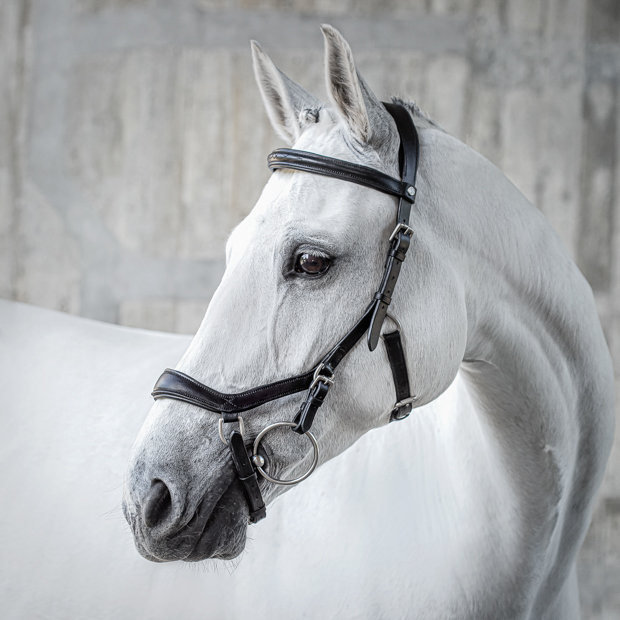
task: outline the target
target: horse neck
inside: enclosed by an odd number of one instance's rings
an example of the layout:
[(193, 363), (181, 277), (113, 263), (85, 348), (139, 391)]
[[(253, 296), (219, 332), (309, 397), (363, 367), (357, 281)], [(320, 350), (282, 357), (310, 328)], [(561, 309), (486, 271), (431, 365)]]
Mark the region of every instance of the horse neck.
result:
[(544, 217), (490, 163), (468, 149), (458, 156), (471, 159), (464, 175), (458, 214), (444, 220), (452, 230), (442, 231), (447, 240), (445, 250), (462, 279), (467, 311), (468, 335), (462, 370), (480, 420), (500, 450), (506, 481), (516, 493), (523, 541), (531, 548), (538, 548), (547, 564), (557, 566), (560, 555), (572, 560), (587, 526), (593, 497), (602, 477), (613, 433), (609, 433), (613, 409), (613, 371), (590, 288)]

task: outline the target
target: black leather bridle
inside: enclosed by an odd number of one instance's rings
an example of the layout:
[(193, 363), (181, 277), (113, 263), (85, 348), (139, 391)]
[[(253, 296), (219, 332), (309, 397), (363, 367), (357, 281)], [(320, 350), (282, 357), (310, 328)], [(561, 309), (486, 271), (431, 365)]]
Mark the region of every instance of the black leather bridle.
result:
[[(176, 370), (166, 369), (157, 382), (152, 393), (154, 399), (171, 398), (220, 414), (219, 433), (223, 442), (229, 446), (232, 458), (248, 502), (250, 522), (255, 523), (266, 516), (266, 509), (258, 483), (257, 472), (269, 481), (280, 484), (296, 484), (310, 475), (318, 462), (318, 445), (310, 430), (315, 416), (333, 385), (337, 366), (366, 332), (369, 349), (373, 352), (380, 338), (384, 340), (396, 390), (396, 403), (390, 412), (390, 421), (404, 419), (409, 415), (416, 397), (411, 395), (405, 357), (398, 322), (390, 316), (397, 326), (395, 331), (381, 335), (382, 326), (388, 314), (388, 309), (413, 232), (409, 225), (410, 212), (416, 193), (415, 186), (419, 154), (419, 142), (416, 129), (408, 110), (400, 104), (383, 103), (395, 121), (400, 138), (399, 160), (401, 179), (397, 179), (372, 168), (308, 152), (289, 149), (277, 149), (268, 156), (268, 166), (273, 171), (286, 168), (332, 177), (369, 187), (399, 199), (396, 225), (389, 239), (390, 246), (380, 286), (363, 315), (345, 336), (307, 373), (233, 394), (221, 393)], [(260, 442), (266, 433), (277, 427), (287, 427), (309, 438), (314, 448), (314, 460), (308, 472), (299, 478), (286, 481), (273, 478), (264, 470), (265, 460), (258, 452)], [(239, 414), (269, 402), (306, 390), (307, 394), (293, 422), (280, 422), (267, 426), (255, 439), (251, 460), (245, 445), (243, 420)], [(233, 430), (226, 440), (223, 425), (239, 423), (239, 430)]]

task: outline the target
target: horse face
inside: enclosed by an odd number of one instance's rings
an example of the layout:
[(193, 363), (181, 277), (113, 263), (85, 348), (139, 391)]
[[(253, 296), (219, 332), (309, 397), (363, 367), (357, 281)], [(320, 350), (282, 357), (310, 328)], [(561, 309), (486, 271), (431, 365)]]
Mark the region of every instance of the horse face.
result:
[[(227, 248), (227, 268), (198, 333), (177, 369), (220, 392), (235, 393), (310, 370), (362, 315), (379, 284), (397, 207), (396, 200), (377, 191), (338, 180), (300, 172), (276, 171), (251, 214), (232, 233)], [(155, 403), (133, 448), (125, 490), (124, 510), (141, 554), (154, 561), (236, 557), (243, 550), (249, 510), (228, 449), (218, 434), (218, 414), (165, 398)], [(325, 27), (327, 74), (332, 106), (327, 108), (273, 67), (270, 60), (255, 45), (254, 62), (258, 82), (274, 127), (297, 148), (359, 163), (398, 176), (398, 138), (392, 119), (356, 73), (348, 45), (335, 30)], [(406, 334), (415, 334), (407, 350), (411, 388), (422, 404), (431, 401), (449, 385), (459, 365), (465, 340), (458, 289), (433, 255), (423, 238), (415, 238), (408, 267), (408, 292), (392, 304)], [(338, 368), (335, 382), (311, 429), (321, 448), (320, 464), (338, 455), (367, 431), (387, 423), (395, 397), (391, 372), (384, 349), (371, 353), (362, 340)], [(261, 445), (269, 474), (280, 479), (296, 478), (309, 468), (314, 452), (307, 438), (280, 427), (268, 433)], [(292, 421), (304, 396), (298, 393), (242, 413), (247, 443), (269, 424)], [(266, 504), (289, 488), (260, 481)], [(438, 305), (443, 313), (431, 312)]]

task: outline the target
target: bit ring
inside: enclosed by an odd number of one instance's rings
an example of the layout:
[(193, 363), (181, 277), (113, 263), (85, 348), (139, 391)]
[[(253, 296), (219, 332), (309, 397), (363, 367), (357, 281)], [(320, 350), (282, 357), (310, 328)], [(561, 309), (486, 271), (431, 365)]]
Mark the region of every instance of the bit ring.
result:
[(308, 478), (313, 472), (318, 464), (319, 454), (319, 448), (317, 440), (309, 430), (305, 434), (309, 439), (313, 446), (314, 452), (314, 456), (313, 461), (308, 471), (300, 477), (290, 480), (283, 480), (271, 477), (263, 468), (265, 464), (264, 458), (258, 454), (258, 449), (261, 441), (268, 432), (279, 427), (293, 427), (298, 426), (293, 422), (278, 422), (265, 427), (258, 435), (253, 443), (252, 462), (256, 468), (265, 479), (272, 483), (287, 486), (296, 484)]

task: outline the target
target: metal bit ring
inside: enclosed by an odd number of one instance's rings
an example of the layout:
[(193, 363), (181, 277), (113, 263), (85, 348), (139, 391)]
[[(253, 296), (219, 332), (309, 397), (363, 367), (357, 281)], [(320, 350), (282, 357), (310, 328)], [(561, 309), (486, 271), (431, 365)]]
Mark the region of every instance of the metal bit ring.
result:
[(304, 433), (309, 439), (313, 446), (314, 452), (314, 456), (313, 461), (308, 471), (300, 477), (290, 480), (282, 480), (274, 478), (264, 471), (265, 460), (262, 456), (258, 454), (258, 449), (261, 441), (268, 432), (279, 427), (295, 427), (297, 423), (291, 422), (278, 422), (265, 427), (256, 438), (253, 445), (252, 461), (256, 468), (265, 479), (272, 483), (286, 486), (290, 485), (294, 485), (308, 478), (313, 472), (318, 464), (319, 454), (319, 447), (316, 439), (310, 431)]

